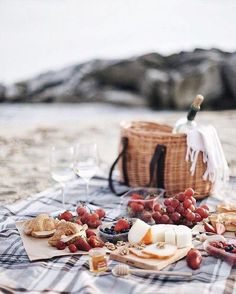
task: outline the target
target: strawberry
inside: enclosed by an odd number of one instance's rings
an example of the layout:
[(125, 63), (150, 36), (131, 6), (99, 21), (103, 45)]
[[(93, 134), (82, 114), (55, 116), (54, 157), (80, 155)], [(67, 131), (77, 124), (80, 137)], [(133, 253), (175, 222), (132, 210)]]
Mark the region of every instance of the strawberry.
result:
[(77, 239), (74, 244), (75, 244), (76, 247), (80, 250), (84, 251), (88, 251), (92, 248), (91, 247), (88, 242), (87, 242), (85, 238), (80, 237), (80, 238)]
[(93, 248), (99, 247), (103, 247), (104, 246), (104, 242), (101, 240), (96, 237), (98, 236), (90, 236), (88, 239), (88, 241), (89, 245)]
[(93, 230), (87, 229), (86, 232), (86, 237), (89, 238), (91, 236), (96, 236), (96, 234)]
[(215, 234), (216, 232), (215, 228), (210, 224), (208, 223), (204, 223), (204, 228), (206, 232), (210, 232)]
[(106, 213), (105, 213), (104, 209), (100, 208), (98, 209), (97, 210), (96, 208), (95, 213), (98, 214), (99, 218), (100, 219), (104, 218)]
[(130, 206), (134, 213), (135, 211), (135, 213), (142, 212), (144, 210), (144, 206), (142, 204), (134, 202), (133, 201), (130, 205)]
[(135, 193), (134, 192), (131, 196), (131, 199), (135, 200), (142, 199), (143, 199), (143, 196), (139, 194)]
[(90, 222), (94, 222), (98, 220), (99, 220), (99, 215), (97, 213), (93, 213), (88, 216), (88, 221)]
[(89, 215), (91, 215), (87, 212), (85, 212), (81, 217), (80, 219), (83, 224), (87, 223)]
[(226, 230), (225, 226), (221, 223), (216, 223), (215, 228), (217, 234), (222, 235), (225, 231)]
[(101, 221), (98, 219), (99, 220), (91, 221), (89, 220), (87, 223), (87, 225), (91, 228), (96, 228), (101, 225)]
[(63, 219), (63, 220), (67, 221), (71, 221), (73, 218), (73, 216), (71, 212), (70, 211), (66, 211), (64, 212), (61, 214), (60, 214), (58, 218), (61, 220)]
[(130, 228), (130, 225), (127, 219), (119, 219), (115, 225), (114, 230), (114, 231), (119, 232), (123, 230), (126, 230)]
[(59, 240), (56, 245), (56, 248), (59, 250), (64, 250), (66, 248), (66, 244), (62, 241)]
[(71, 253), (74, 253), (78, 250), (75, 244), (70, 244), (68, 247)]
[(153, 209), (154, 203), (154, 199), (148, 199), (144, 201), (144, 205), (145, 209), (150, 210), (152, 211)]
[(83, 224), (80, 219), (81, 218), (77, 218), (75, 222), (76, 223), (80, 225), (82, 225)]
[(76, 210), (78, 215), (81, 216), (88, 211), (87, 210), (84, 206), (79, 206), (79, 208), (78, 206)]

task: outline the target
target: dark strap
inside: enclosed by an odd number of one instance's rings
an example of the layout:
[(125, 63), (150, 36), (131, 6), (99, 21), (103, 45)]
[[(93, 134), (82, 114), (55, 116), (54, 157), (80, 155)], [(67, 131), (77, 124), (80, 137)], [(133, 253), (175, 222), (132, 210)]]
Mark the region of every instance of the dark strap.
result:
[(108, 183), (109, 181), (109, 186), (112, 192), (118, 196), (124, 195), (123, 194), (128, 191), (123, 191), (122, 193), (118, 193), (115, 189), (112, 178), (114, 170), (119, 160), (122, 158), (122, 168), (124, 180), (124, 185), (129, 186), (129, 183), (127, 171), (127, 153), (126, 153), (128, 145), (128, 138), (124, 137), (122, 139), (122, 143), (123, 147), (120, 153), (112, 165), (109, 172), (109, 176)]
[(150, 179), (149, 186), (151, 187), (154, 180), (154, 179), (155, 169), (156, 171), (156, 186), (159, 188), (164, 188), (164, 170), (165, 162), (166, 146), (162, 145), (157, 145), (155, 149), (155, 151), (150, 163)]

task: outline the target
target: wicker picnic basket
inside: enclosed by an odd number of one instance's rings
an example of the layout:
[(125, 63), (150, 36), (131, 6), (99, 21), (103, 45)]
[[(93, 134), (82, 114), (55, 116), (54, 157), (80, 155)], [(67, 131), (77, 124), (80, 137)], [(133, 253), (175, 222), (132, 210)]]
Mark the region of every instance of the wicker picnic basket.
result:
[(191, 163), (185, 160), (187, 147), (186, 138), (186, 134), (172, 134), (172, 127), (166, 125), (149, 122), (137, 121), (133, 122), (125, 123), (121, 126), (121, 134), (120, 153), (118, 157), (111, 168), (109, 178), (110, 189), (115, 193), (115, 190), (112, 179), (112, 174), (116, 164), (118, 164), (122, 180), (125, 185), (132, 187), (144, 187), (146, 186), (164, 188), (168, 197), (182, 191), (191, 186), (197, 193), (196, 198), (201, 199), (207, 197), (210, 193), (212, 186), (211, 182), (202, 179), (206, 166), (202, 159), (202, 154), (200, 153), (196, 166), (195, 174), (192, 176), (190, 172)]

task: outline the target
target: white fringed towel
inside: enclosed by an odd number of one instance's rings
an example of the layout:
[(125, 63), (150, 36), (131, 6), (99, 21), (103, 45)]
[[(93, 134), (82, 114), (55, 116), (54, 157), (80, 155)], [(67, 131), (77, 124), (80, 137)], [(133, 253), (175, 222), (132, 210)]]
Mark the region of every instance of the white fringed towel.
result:
[(194, 175), (199, 152), (203, 151), (203, 161), (208, 165), (202, 179), (206, 180), (209, 179), (213, 183), (217, 183), (221, 182), (226, 183), (229, 178), (229, 168), (223, 152), (222, 146), (215, 129), (213, 126), (209, 125), (210, 126), (200, 126), (192, 130), (187, 133), (187, 146), (186, 161), (190, 160), (192, 164), (190, 170), (192, 175)]

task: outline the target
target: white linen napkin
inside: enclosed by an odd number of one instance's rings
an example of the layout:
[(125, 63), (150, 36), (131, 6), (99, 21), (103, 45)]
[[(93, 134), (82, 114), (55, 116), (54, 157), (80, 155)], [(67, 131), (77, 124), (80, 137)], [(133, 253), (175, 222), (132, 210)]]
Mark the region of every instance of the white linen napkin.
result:
[(214, 127), (210, 125), (206, 126), (199, 126), (195, 128), (187, 133), (187, 146), (186, 161), (190, 160), (192, 162), (190, 170), (192, 175), (194, 175), (199, 152), (203, 152), (203, 162), (207, 164), (206, 172), (203, 175), (203, 179), (205, 180), (209, 179), (212, 183), (226, 183), (229, 178), (229, 168), (226, 160), (224, 154), (221, 143), (219, 139), (216, 131)]

